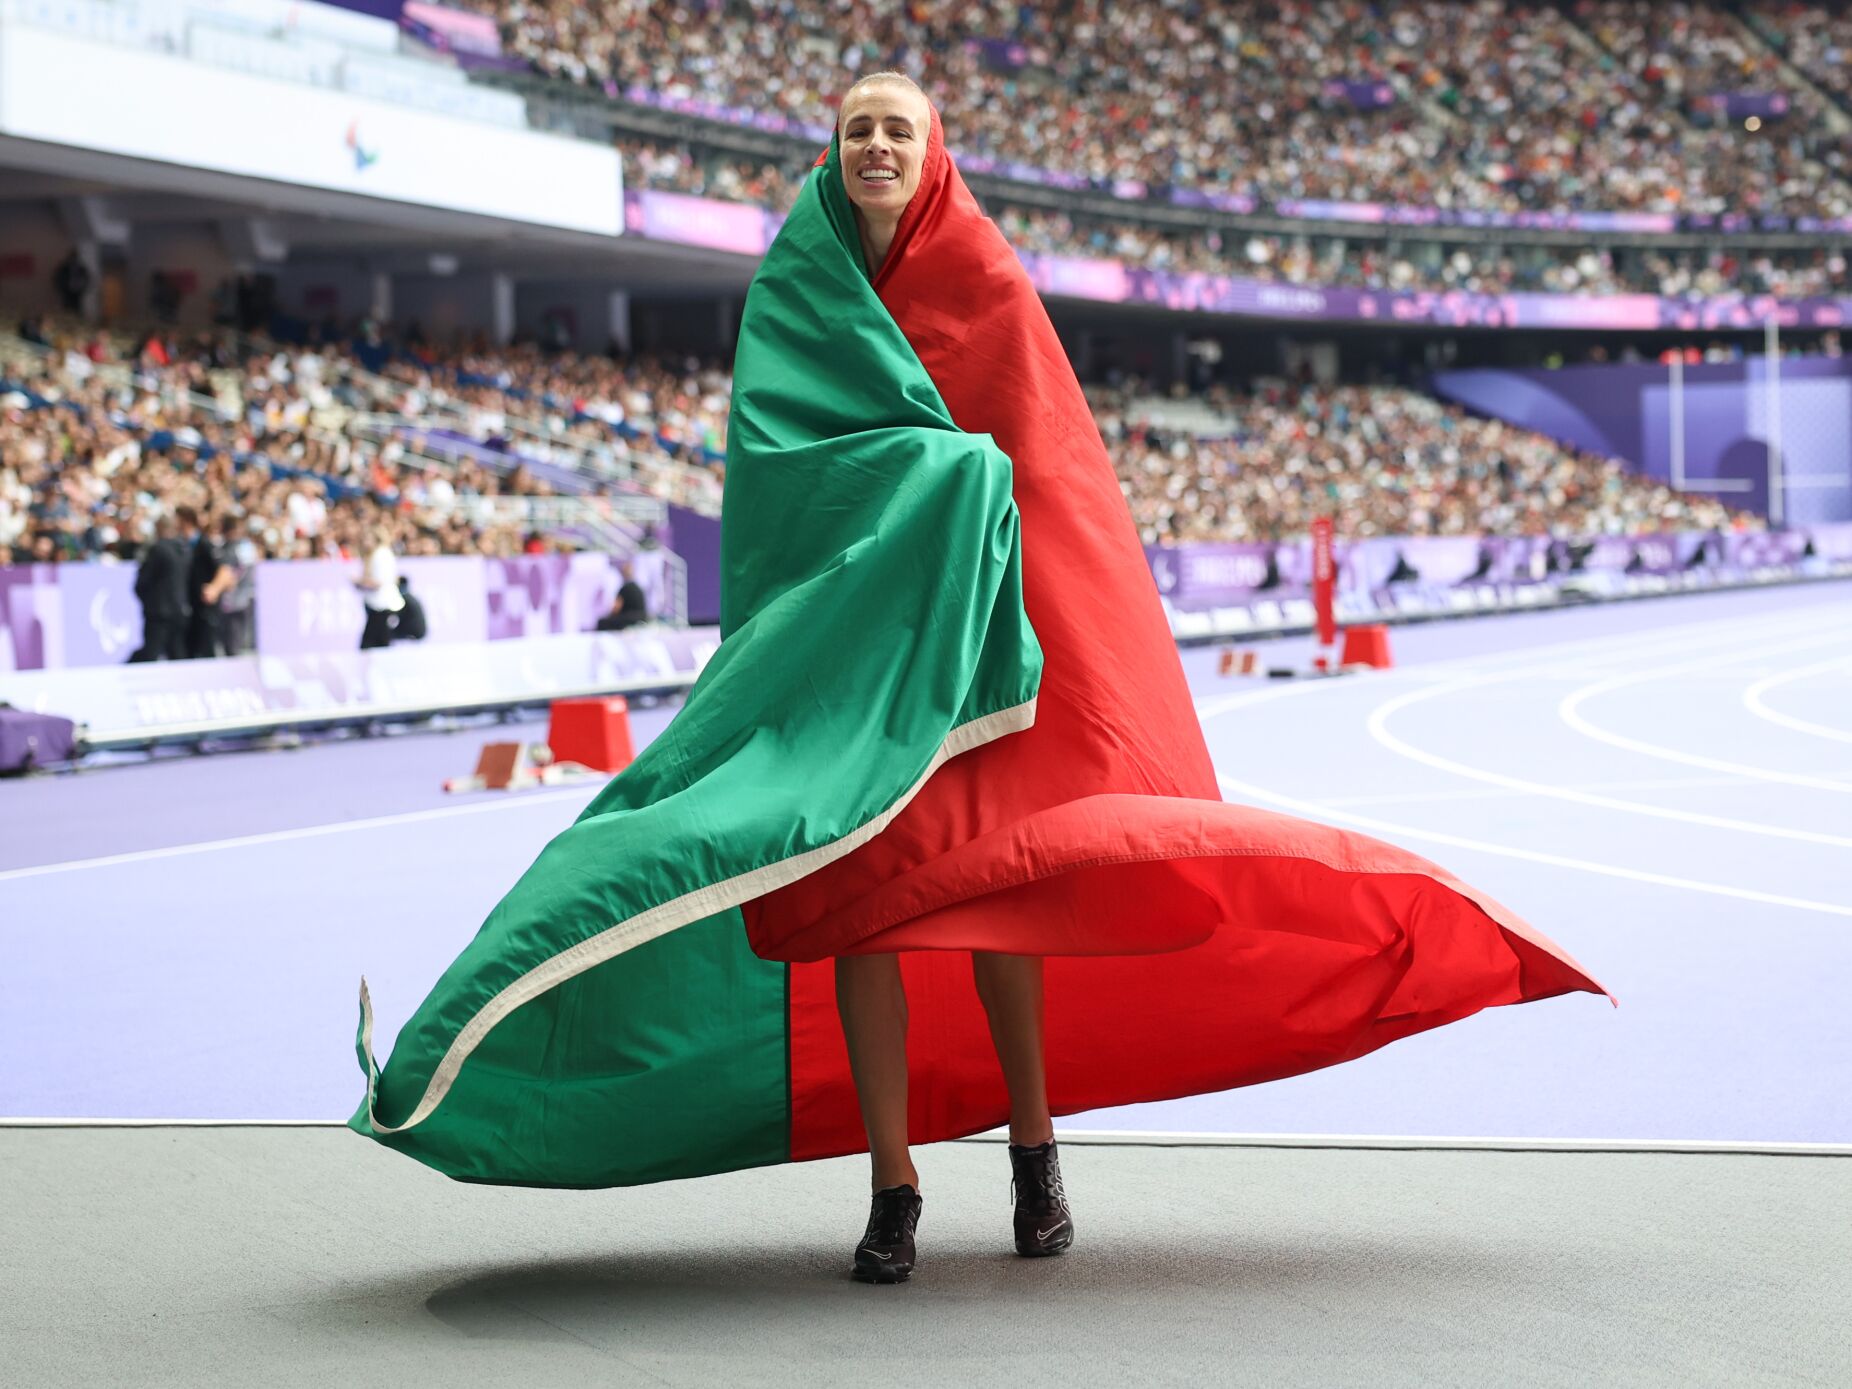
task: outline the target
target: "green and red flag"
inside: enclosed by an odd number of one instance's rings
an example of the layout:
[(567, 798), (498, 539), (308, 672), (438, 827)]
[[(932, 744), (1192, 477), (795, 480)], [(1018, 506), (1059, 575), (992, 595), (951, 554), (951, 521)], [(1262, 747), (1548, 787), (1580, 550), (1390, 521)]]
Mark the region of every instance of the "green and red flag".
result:
[(541, 853), (404, 1027), (384, 1071), (373, 1060), (371, 1011), (363, 985), (359, 1053), (368, 1091), (350, 1126), (458, 1179), (564, 1187), (624, 1185), (862, 1150), (864, 1141), (834, 1004), (832, 956), (901, 952), (910, 998), (911, 1133), (924, 1143), (1000, 1124), (1008, 1104), (964, 957), (972, 949), (1046, 955), (1049, 1099), (1057, 1113), (1229, 1088), (1326, 1066), (1488, 1007), (1598, 987), (1559, 949), (1491, 900), (1414, 854), (1337, 829), (1222, 802), (1177, 656), (1117, 481), (1069, 364), (1021, 265), (958, 177), (935, 115), (919, 186), (878, 275), (868, 275), (834, 146), (814, 170), (748, 293), (736, 359), (724, 509), (722, 643), (669, 727)]

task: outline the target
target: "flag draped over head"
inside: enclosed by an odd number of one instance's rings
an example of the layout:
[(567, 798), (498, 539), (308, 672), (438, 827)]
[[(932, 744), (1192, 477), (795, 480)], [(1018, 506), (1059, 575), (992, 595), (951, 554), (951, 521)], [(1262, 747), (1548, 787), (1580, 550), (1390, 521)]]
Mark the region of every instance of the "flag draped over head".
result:
[(1006, 1118), (1007, 1100), (963, 954), (974, 949), (1046, 955), (1049, 1099), (1057, 1113), (1244, 1085), (1328, 1065), (1490, 1006), (1598, 987), (1558, 949), (1500, 906), (1418, 857), (1358, 835), (1222, 802), (1175, 650), (1115, 477), (1072, 371), (1022, 268), (952, 166), (935, 112), (919, 185), (878, 275), (868, 276), (834, 144), (811, 174), (747, 296), (735, 368), (723, 526), (723, 641), (670, 727), (540, 854), (406, 1025), (383, 1072), (374, 1063), (364, 990), (359, 1051), (368, 1091), (350, 1126), (460, 1179), (560, 1186), (620, 1185), (859, 1150), (865, 1144), (835, 1009), (832, 955), (900, 951), (912, 1000), (910, 1126), (920, 1142), (980, 1131)]

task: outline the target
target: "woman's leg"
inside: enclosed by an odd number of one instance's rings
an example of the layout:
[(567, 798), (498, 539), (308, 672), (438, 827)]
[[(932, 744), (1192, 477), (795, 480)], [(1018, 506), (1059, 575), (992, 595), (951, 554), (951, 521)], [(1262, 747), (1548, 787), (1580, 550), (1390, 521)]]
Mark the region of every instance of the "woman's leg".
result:
[(1045, 1144), (1054, 1135), (1046, 1091), (1043, 1037), (1043, 958), (972, 952), (973, 970), (977, 991), (986, 1011), (994, 1046), (1003, 1072), (1010, 1099), (1010, 1142), (1022, 1146)]
[(1010, 1157), (1013, 1179), (1015, 1245), (1019, 1254), (1030, 1257), (1059, 1255), (1074, 1242), (1074, 1225), (1062, 1181), (1046, 1091), (1044, 1056), (1044, 964), (1042, 958), (973, 952), (973, 969), (977, 990), (987, 1012), (994, 1045), (1004, 1074), (1010, 1101)]
[(836, 958), (836, 994), (853, 1076), (870, 1147), (874, 1191), (905, 1184), (919, 1190), (919, 1178), (908, 1148), (907, 1002), (897, 954), (879, 954)]

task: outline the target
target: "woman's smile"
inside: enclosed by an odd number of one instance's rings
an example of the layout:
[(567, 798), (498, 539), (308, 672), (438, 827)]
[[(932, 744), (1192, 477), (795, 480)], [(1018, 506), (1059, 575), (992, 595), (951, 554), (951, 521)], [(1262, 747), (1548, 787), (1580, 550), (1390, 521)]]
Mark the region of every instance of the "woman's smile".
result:
[(871, 221), (878, 222), (888, 232), (917, 191), (931, 127), (931, 112), (923, 95), (908, 82), (876, 79), (852, 89), (843, 109), (840, 128), (840, 147), (844, 184), (851, 202)]

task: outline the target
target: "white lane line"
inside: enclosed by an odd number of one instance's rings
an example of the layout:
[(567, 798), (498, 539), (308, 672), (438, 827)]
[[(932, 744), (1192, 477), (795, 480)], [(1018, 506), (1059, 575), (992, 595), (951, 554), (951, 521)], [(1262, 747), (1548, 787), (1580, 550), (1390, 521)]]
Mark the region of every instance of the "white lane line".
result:
[(0, 883), (33, 877), (116, 866), (323, 836), (535, 806), (588, 797), (603, 787), (599, 785), (536, 794), (510, 793), (507, 799), (481, 803), (452, 806), (172, 846), (0, 871)]
[(1379, 704), (1367, 717), (1366, 727), (1377, 744), (1406, 759), (1440, 771), (1510, 791), (1592, 807), (1730, 831), (1852, 849), (1852, 837), (1774, 825), (1648, 803), (1516, 777), (1450, 759), (1416, 746), (1389, 730), (1389, 717), (1418, 703), (1444, 695), (1481, 690), (1492, 684), (1531, 678), (1534, 672), (1519, 670), (1487, 678), (1461, 680), (1434, 687), (1410, 691)]
[[(1682, 674), (1679, 678), (1681, 684), (1688, 687), (1710, 685), (1740, 685), (1743, 680), (1782, 673), (1784, 666), (1742, 666), (1722, 665), (1716, 669)], [(1613, 672), (1596, 672), (1591, 670), (1590, 675)]]
[[(1335, 807), (1455, 802), (1498, 799), (1524, 793), (1500, 789), (1454, 788), (1444, 790), (1377, 793), (1324, 798), (1321, 804)], [(1749, 783), (1750, 779), (1738, 776), (1689, 776), (1584, 783), (1559, 789), (1588, 792), (1640, 790), (1678, 790), (1729, 787), (1740, 787)]]
[[(1697, 754), (1627, 737), (1595, 724), (1579, 711), (1591, 699), (1652, 680), (1680, 674), (1679, 665), (1605, 679), (1582, 687), (1564, 697), (1558, 706), (1558, 716), (1573, 730), (1599, 742), (1656, 759), (1773, 782), (1852, 794), (1852, 782), (1803, 773), (1782, 771)], [(1843, 635), (1795, 644), (1790, 649), (1799, 649), (1847, 640)], [(1694, 668), (1705, 663), (1691, 662), (1686, 664)]]
[[(1294, 798), (1217, 772), (1219, 783), (1225, 791), (1275, 805), (1316, 820), (1342, 822), (1382, 834), (1474, 850), (1500, 856), (1609, 877), (1836, 916), (1852, 917), (1852, 906), (1781, 895), (1652, 872), (1438, 832), (1340, 810), (1331, 805)], [(1343, 679), (1301, 682), (1234, 695), (1203, 707), (1203, 721), (1309, 689), (1347, 688)], [(1656, 641), (1645, 654), (1657, 660), (1663, 653)]]
[[(1852, 1155), (1852, 1144), (1785, 1141), (1515, 1137), (1252, 1133), (1225, 1133), (1213, 1131), (1098, 1130), (1065, 1128), (1058, 1119), (1055, 1130), (1062, 1143), (1133, 1146), (1306, 1148), (1414, 1150), (1511, 1151), (1614, 1153), (1722, 1154), (1843, 1157)], [(1006, 1128), (972, 1136), (964, 1141), (1008, 1141)]]
[[(0, 871), (0, 882), (304, 839), (380, 827), (544, 804), (585, 794), (598, 788), (576, 788), (557, 792), (529, 794), (510, 799), (248, 835)], [(1484, 666), (1487, 662), (1534, 661), (1540, 655), (1572, 651), (1602, 651), (1617, 647), (1617, 654), (1636, 654), (1642, 640), (1639, 633), (1620, 633), (1548, 643), (1486, 655), (1449, 658), (1359, 679), (1431, 679), (1429, 672)], [(1288, 681), (1259, 690), (1211, 698), (1195, 706), (1204, 721), (1238, 708), (1292, 694), (1357, 687), (1356, 679)], [(1766, 636), (1770, 624), (1758, 618), (1707, 619), (1674, 625), (1647, 639), (1655, 643), (1669, 639), (1689, 640), (1747, 626)], [(1796, 614), (1787, 620), (1795, 624), (1813, 621), (1811, 614)]]
[(1336, 810), (1318, 803), (1301, 800), (1219, 774), (1218, 780), (1223, 789), (1252, 799), (1278, 805), (1315, 820), (1338, 821), (1394, 837), (1432, 842), (1541, 864), (1655, 885), (1684, 889), (1712, 895), (1852, 918), (1852, 905), (1814, 901), (1651, 872), (1442, 833)]
[(1801, 719), (1772, 708), (1764, 700), (1768, 692), (1789, 683), (1840, 668), (1852, 668), (1852, 658), (1842, 657), (1775, 674), (1754, 684), (1743, 692), (1743, 703), (1750, 713), (1769, 722), (1810, 735), (1852, 743), (1852, 731)]
[(248, 1128), (346, 1128), (345, 1122), (337, 1119), (255, 1119), (68, 1117), (0, 1117), (0, 1128)]
[[(1594, 645), (1625, 644), (1624, 654), (1637, 659), (1643, 655), (1655, 659), (1712, 644), (1719, 640), (1717, 629), (1753, 625), (1758, 636), (1771, 635), (1771, 625), (1764, 622), (1750, 623), (1746, 618), (1687, 625), (1666, 633), (1643, 639), (1637, 633), (1548, 644), (1521, 652), (1503, 652), (1487, 658), (1463, 657), (1353, 676), (1264, 682), (1251, 689), (1199, 701), (1193, 707), (1203, 723), (1234, 710), (1296, 694), (1301, 695), (1314, 691), (1356, 691), (1389, 681), (1426, 685), (1447, 683), (1450, 677), (1436, 672), (1459, 670), (1471, 672), (1494, 660), (1493, 676), (1499, 675), (1510, 657), (1522, 656), (1524, 662), (1534, 662), (1539, 654), (1579, 651)], [(1772, 627), (1777, 635), (1791, 625), (1796, 631), (1813, 629), (1798, 618)], [(1544, 666), (1545, 673), (1564, 668), (1553, 664)], [(1695, 629), (1704, 629), (1701, 638)]]

